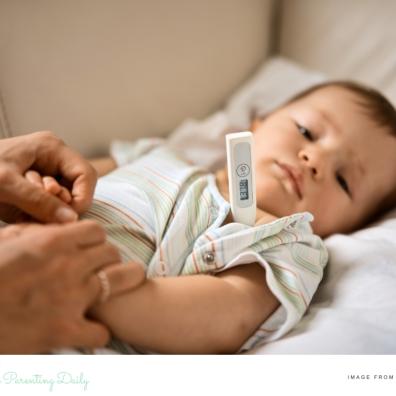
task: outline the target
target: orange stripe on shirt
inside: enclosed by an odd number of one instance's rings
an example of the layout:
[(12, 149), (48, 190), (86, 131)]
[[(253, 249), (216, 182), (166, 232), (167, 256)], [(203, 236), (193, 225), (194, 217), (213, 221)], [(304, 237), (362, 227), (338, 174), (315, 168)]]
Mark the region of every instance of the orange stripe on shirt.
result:
[(110, 208), (114, 209), (129, 219), (139, 227), (143, 230), (144, 230), (144, 226), (132, 217), (116, 206), (115, 206), (111, 204), (106, 201), (96, 199), (94, 200), (100, 202), (106, 206), (110, 207)]
[(145, 169), (164, 179), (172, 183), (178, 187), (179, 188), (180, 188), (182, 184), (177, 182), (174, 180), (166, 176), (161, 174), (153, 169), (146, 166), (144, 166)]

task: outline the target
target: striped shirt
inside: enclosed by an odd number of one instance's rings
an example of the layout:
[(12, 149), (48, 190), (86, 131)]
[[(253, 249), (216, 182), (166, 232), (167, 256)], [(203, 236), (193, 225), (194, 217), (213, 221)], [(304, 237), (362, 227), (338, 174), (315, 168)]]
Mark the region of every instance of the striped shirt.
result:
[(272, 341), (284, 335), (299, 322), (307, 308), (321, 280), (328, 257), (326, 249), (321, 239), (313, 234), (309, 223), (313, 218), (310, 213), (298, 213), (278, 219), (267, 224), (252, 226), (236, 223), (223, 224), (230, 210), (230, 205), (218, 191), (214, 175), (197, 166), (191, 165), (155, 139), (143, 139), (132, 145), (124, 144), (114, 144), (112, 154), (120, 166), (113, 172), (99, 179), (92, 208), (84, 217), (94, 219), (105, 227), (109, 241), (118, 247), (125, 262), (131, 260), (141, 263), (145, 268), (148, 277), (168, 276), (179, 276), (204, 273), (213, 274), (235, 266), (257, 262), (265, 268), (267, 284), (280, 303), (279, 307), (242, 346), (240, 352), (248, 350), (260, 343)]

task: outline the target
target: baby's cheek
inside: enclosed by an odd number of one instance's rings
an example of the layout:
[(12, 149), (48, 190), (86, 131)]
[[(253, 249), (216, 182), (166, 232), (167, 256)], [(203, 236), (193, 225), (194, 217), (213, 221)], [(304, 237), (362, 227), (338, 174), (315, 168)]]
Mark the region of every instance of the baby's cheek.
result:
[(298, 211), (296, 205), (296, 200), (284, 191), (280, 185), (279, 181), (272, 177), (263, 177), (256, 181), (256, 193), (257, 207), (278, 217), (286, 216), (294, 213)]
[(345, 212), (342, 208), (335, 207), (330, 208), (326, 211), (317, 211), (313, 210), (309, 211), (314, 215), (314, 221), (311, 223), (314, 233), (322, 237), (326, 237), (336, 233), (343, 233), (351, 231), (352, 222), (349, 214)]

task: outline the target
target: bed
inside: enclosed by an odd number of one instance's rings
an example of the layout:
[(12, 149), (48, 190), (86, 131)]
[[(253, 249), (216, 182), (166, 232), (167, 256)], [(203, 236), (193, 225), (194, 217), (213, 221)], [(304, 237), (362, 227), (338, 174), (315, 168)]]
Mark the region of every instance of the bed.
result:
[[(294, 354), (310, 353), (345, 354), (392, 354), (396, 352), (396, 209), (381, 219), (365, 228), (349, 235), (337, 234), (324, 240), (330, 254), (330, 260), (325, 272), (324, 278), (307, 313), (297, 327), (281, 340), (260, 347), (249, 353)], [(169, 144), (185, 153), (187, 146), (188, 157), (203, 165), (214, 169), (224, 161), (224, 133), (233, 130), (244, 130), (249, 123), (249, 115), (252, 109), (266, 113), (299, 90), (328, 78), (324, 74), (308, 70), (285, 58), (276, 57), (266, 61), (264, 65), (251, 80), (232, 97), (225, 109), (200, 122), (191, 120), (185, 122), (171, 135)], [(209, 153), (207, 147), (211, 147)]]
[[(0, 72), (0, 131), (5, 137), (37, 129), (53, 129), (70, 144), (88, 155), (102, 154), (112, 139), (133, 140), (143, 136), (161, 135), (175, 149), (186, 149), (189, 160), (214, 169), (224, 160), (224, 134), (229, 131), (246, 129), (250, 110), (269, 111), (293, 93), (311, 84), (331, 78), (353, 78), (380, 88), (396, 105), (396, 35), (393, 18), (396, 12), (396, 4), (390, 0), (377, 1), (307, 0), (260, 1), (254, 0), (189, 2), (189, 9), (182, 1), (172, 0), (166, 9), (154, 10), (152, 0), (138, 6), (133, 2), (86, 1), (83, 6), (74, 0), (55, 7), (52, 1), (41, 0), (36, 2), (3, 2), (0, 14), (2, 65)], [(333, 235), (325, 240), (330, 253), (330, 260), (323, 280), (307, 313), (297, 327), (282, 339), (255, 349), (249, 354), (396, 354), (396, 213), (396, 209), (364, 229), (348, 235)], [(162, 55), (160, 75), (155, 74), (153, 50)], [(23, 28), (32, 30), (26, 43), (23, 39)], [(100, 67), (92, 68), (92, 60), (100, 62)], [(150, 12), (151, 17), (145, 20), (140, 17)], [(106, 17), (109, 6), (114, 15)], [(143, 36), (150, 31), (154, 39)], [(98, 353), (112, 353), (110, 349)], [(191, 23), (182, 23), (188, 17)]]

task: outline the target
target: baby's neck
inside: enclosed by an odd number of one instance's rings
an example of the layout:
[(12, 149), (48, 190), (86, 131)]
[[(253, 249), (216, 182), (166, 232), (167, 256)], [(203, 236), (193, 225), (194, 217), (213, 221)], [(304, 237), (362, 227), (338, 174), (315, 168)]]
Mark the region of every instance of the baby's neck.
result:
[(215, 176), (217, 187), (220, 193), (227, 202), (229, 202), (229, 196), (228, 177), (227, 170), (228, 169), (224, 168), (219, 170), (215, 173)]

